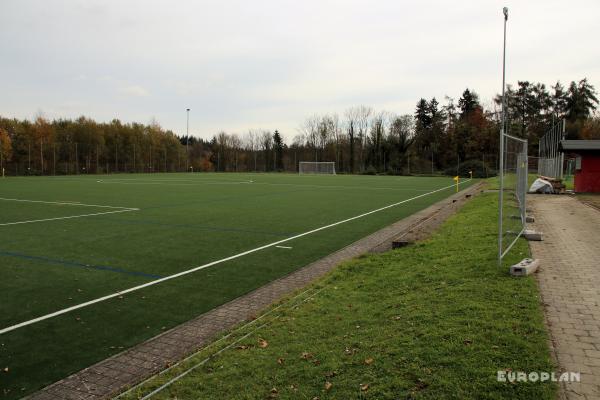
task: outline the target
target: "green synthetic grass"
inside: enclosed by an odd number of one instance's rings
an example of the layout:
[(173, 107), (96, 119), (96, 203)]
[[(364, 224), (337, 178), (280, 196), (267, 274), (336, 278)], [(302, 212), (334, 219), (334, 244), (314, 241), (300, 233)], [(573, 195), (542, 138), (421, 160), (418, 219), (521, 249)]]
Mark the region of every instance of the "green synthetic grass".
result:
[[(391, 399), (412, 398), (435, 399), (553, 399), (557, 386), (552, 383), (503, 383), (497, 381), (497, 370), (529, 371), (551, 371), (555, 368), (550, 358), (537, 287), (533, 278), (512, 278), (496, 265), (496, 194), (490, 193), (477, 196), (428, 240), (409, 247), (379, 255), (364, 256), (342, 265), (297, 298), (293, 298), (252, 325), (233, 331), (232, 336), (209, 347), (175, 368), (127, 394), (126, 399), (138, 398), (209, 357), (208, 361), (152, 398), (161, 399), (263, 399), (268, 398), (291, 399)], [(526, 241), (520, 240), (506, 258), (515, 263), (528, 254)]]
[[(387, 205), (414, 197), (452, 184), (452, 178), (383, 177), (379, 176), (303, 176), (284, 174), (140, 174), (132, 175), (10, 178), (0, 179), (0, 198), (46, 201), (70, 204), (54, 204), (0, 200), (0, 329), (87, 301), (286, 238)], [(109, 300), (0, 335), (0, 368), (9, 372), (0, 372), (0, 394), (7, 399), (20, 397), (142, 341), (301, 267), (453, 193), (455, 189), (450, 188), (365, 217), (287, 242), (288, 250), (273, 247), (123, 296)], [(13, 225), (4, 224), (31, 220), (59, 218), (117, 210), (98, 206), (140, 208), (136, 211)]]

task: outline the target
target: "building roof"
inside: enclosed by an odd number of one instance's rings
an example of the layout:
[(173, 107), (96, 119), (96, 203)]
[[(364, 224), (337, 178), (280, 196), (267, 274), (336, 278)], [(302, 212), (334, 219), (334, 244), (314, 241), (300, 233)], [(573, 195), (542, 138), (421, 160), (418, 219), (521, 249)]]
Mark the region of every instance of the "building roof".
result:
[(560, 145), (561, 149), (567, 151), (587, 151), (600, 150), (600, 140), (561, 140)]

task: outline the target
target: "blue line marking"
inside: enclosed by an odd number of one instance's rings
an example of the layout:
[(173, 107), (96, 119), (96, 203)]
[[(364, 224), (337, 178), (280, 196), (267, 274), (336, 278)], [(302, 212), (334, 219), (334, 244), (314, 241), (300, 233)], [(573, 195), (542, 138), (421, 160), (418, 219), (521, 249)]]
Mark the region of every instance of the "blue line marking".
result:
[(103, 216), (100, 220), (107, 221), (112, 221), (124, 224), (132, 224), (151, 225), (167, 227), (185, 228), (198, 230), (211, 231), (216, 231), (240, 233), (244, 233), (257, 234), (280, 237), (286, 237), (296, 234), (293, 232), (273, 232), (265, 231), (223, 227), (215, 227), (192, 224), (182, 224), (164, 223), (156, 221), (135, 219), (135, 220), (111, 218)]
[(230, 196), (226, 196), (218, 198), (199, 200), (201, 201), (192, 201), (183, 203), (167, 204), (153, 206), (143, 207), (143, 211), (144, 210), (167, 208), (171, 208), (192, 205), (198, 205), (214, 203), (219, 203), (229, 201), (235, 201), (239, 200), (246, 201), (249, 199), (253, 199), (265, 197), (284, 195), (300, 192), (309, 192), (314, 191), (315, 188), (311, 187), (312, 188), (306, 188), (286, 191), (274, 192), (270, 192), (254, 194), (243, 196), (238, 195)]
[(159, 279), (164, 276), (157, 275), (134, 271), (130, 271), (120, 268), (101, 265), (89, 265), (77, 262), (49, 258), (45, 257), (35, 256), (20, 253), (4, 251), (0, 251), (0, 256), (20, 258), (29, 260), (46, 262), (47, 263), (58, 264), (71, 267), (76, 267), (80, 268), (91, 269), (114, 272), (155, 279)]

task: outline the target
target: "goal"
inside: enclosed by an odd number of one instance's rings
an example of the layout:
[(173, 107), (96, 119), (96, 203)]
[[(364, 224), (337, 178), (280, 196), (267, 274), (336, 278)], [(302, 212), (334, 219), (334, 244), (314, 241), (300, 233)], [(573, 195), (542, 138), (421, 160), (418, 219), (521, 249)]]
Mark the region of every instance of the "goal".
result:
[(299, 174), (331, 174), (336, 175), (335, 168), (335, 162), (307, 162), (299, 161)]

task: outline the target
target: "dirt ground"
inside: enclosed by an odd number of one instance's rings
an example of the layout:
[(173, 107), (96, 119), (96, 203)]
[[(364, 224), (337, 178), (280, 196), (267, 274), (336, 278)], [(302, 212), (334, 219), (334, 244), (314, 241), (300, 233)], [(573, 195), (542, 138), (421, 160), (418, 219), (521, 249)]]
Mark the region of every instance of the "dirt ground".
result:
[(583, 203), (596, 208), (596, 209), (600, 210), (600, 193), (598, 194), (577, 194), (576, 197), (579, 201), (583, 202)]

